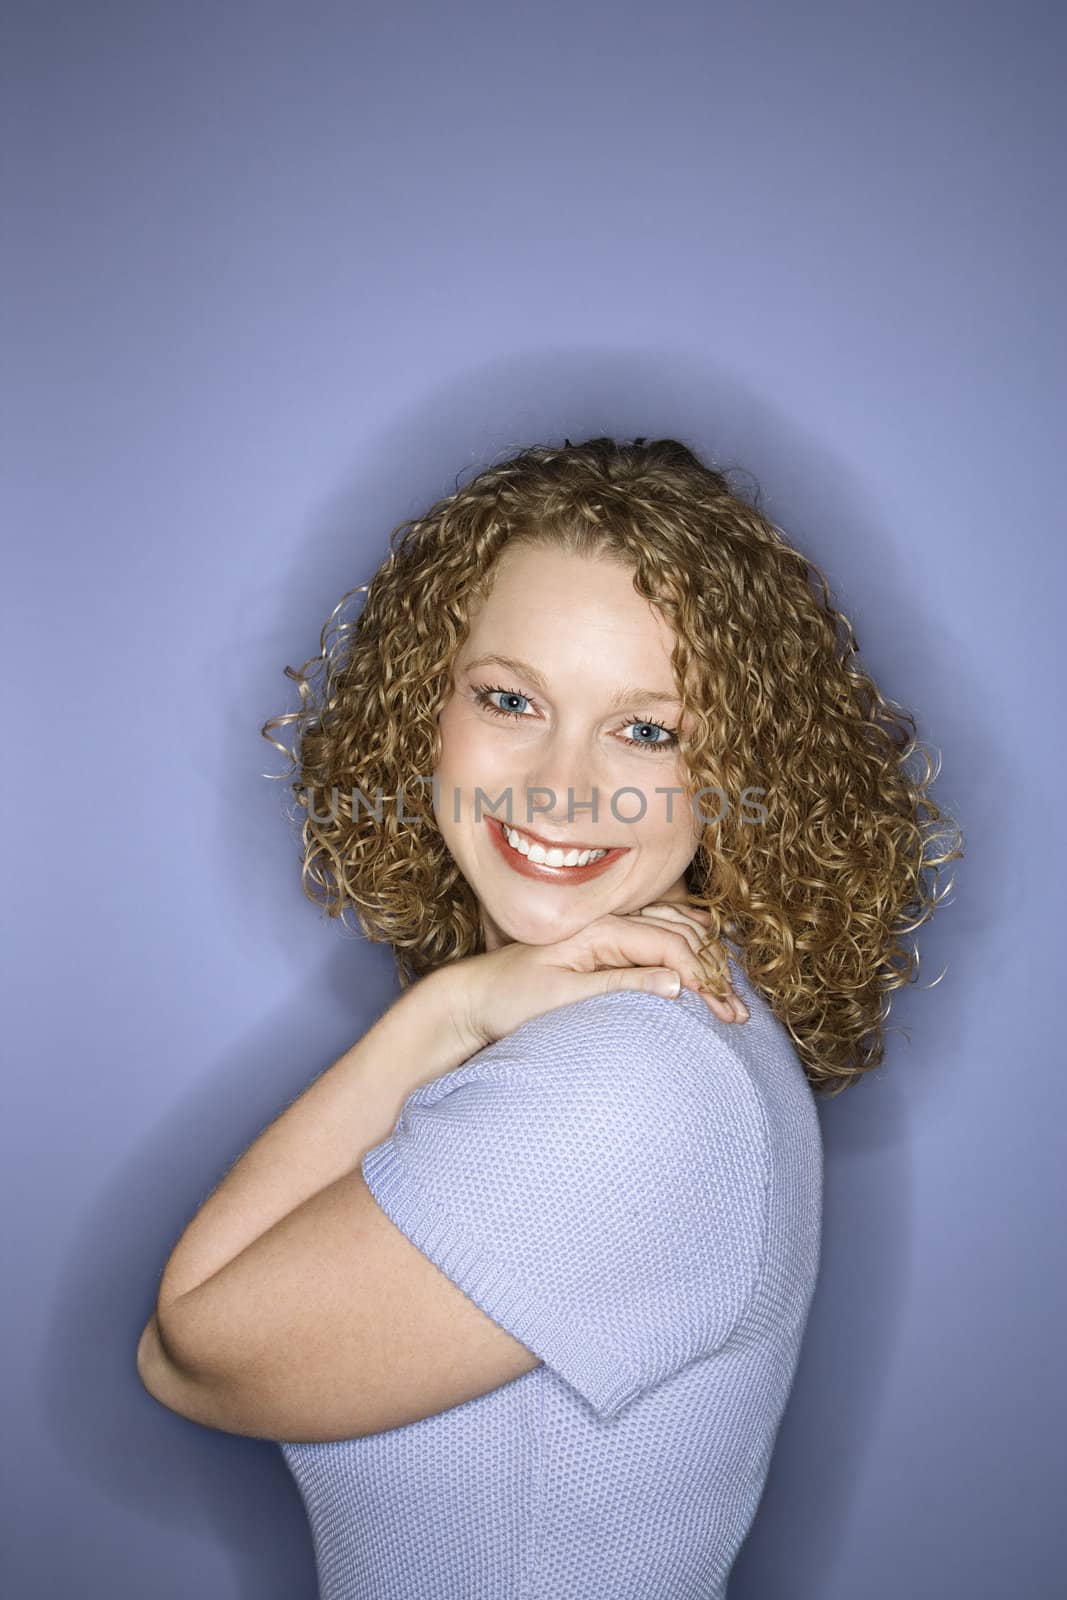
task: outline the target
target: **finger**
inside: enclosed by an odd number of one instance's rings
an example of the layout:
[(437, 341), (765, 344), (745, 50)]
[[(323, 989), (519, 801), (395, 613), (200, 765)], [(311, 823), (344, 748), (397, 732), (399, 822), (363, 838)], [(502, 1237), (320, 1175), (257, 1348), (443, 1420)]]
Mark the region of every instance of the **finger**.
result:
[(669, 908), (645, 907), (639, 914), (642, 919), (642, 924), (657, 924), (672, 932), (676, 932), (686, 937), (695, 954), (698, 954), (703, 941), (702, 932), (698, 925), (681, 915), (677, 916), (670, 915)]
[(595, 994), (625, 990), (651, 992), (666, 998), (677, 998), (682, 986), (677, 972), (670, 968), (630, 967), (607, 967), (590, 974), (574, 975), (580, 979), (582, 993)]
[(700, 907), (680, 904), (676, 902), (653, 902), (633, 914), (645, 917), (659, 917), (666, 916), (698, 930), (702, 936), (706, 934), (712, 922), (711, 913)]
[(644, 921), (655, 920), (669, 920), (672, 924), (687, 929), (702, 943), (707, 933), (707, 924), (696, 917), (686, 909), (673, 903), (653, 903), (632, 914), (641, 917)]
[[(701, 954), (690, 945), (690, 936), (696, 939), (696, 931), (683, 922), (660, 921), (650, 916), (608, 916), (584, 929), (596, 961), (609, 967), (630, 965), (668, 967), (676, 971), (685, 986), (701, 996), (712, 1010), (725, 1021), (745, 1021), (749, 1014), (742, 1002), (734, 995), (725, 963)], [(716, 977), (725, 985), (726, 995), (719, 997), (707, 989), (708, 981)]]
[[(582, 994), (597, 994), (622, 990), (652, 992), (668, 998), (677, 998), (682, 986), (678, 972), (672, 968), (628, 967), (607, 967), (590, 974), (574, 975), (580, 978)], [(737, 1001), (744, 1014), (739, 1016), (712, 995), (703, 996), (713, 1011), (725, 1022), (747, 1021), (748, 1013), (742, 1002)]]
[[(707, 930), (703, 926), (689, 922), (683, 913), (676, 919), (672, 917), (669, 922), (672, 932), (676, 929), (687, 938), (697, 959), (700, 978), (696, 985), (687, 983), (687, 987), (696, 987), (711, 1008), (728, 1021), (747, 1021), (749, 1016), (748, 1009), (734, 989), (727, 962), (721, 944), (706, 939)], [(726, 992), (721, 997), (709, 991), (708, 981), (721, 983)], [(648, 914), (642, 920), (667, 925), (667, 919)], [(662, 908), (665, 913), (679, 908), (670, 903)], [(660, 907), (652, 906), (649, 912), (656, 911)]]
[(659, 914), (666, 912), (690, 918), (695, 918), (703, 922), (710, 921), (711, 914), (702, 907), (691, 904), (672, 901), (652, 902), (640, 908), (636, 914), (648, 913)]
[(722, 950), (721, 944), (707, 942), (705, 926), (689, 920), (684, 910), (673, 902), (651, 903), (634, 916), (640, 914), (644, 923), (654, 923), (684, 932), (696, 956), (706, 968), (703, 981), (712, 976), (720, 976), (728, 991), (725, 1003), (730, 1007), (730, 1020), (747, 1020), (748, 1010), (736, 994), (725, 960), (716, 960), (713, 953)]

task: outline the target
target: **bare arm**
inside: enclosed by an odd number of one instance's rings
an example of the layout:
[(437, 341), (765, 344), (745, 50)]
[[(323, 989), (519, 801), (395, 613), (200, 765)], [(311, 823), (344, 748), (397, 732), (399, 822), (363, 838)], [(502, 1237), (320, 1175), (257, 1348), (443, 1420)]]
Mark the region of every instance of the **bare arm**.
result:
[[(187, 1225), (165, 1268), (155, 1307), (166, 1344), (166, 1308), (207, 1282), (301, 1205), (358, 1169), (364, 1153), (390, 1135), (406, 1098), (415, 1088), (450, 1071), (531, 1016), (597, 992), (621, 987), (655, 989), (665, 969), (697, 988), (706, 976), (696, 953), (701, 939), (691, 926), (683, 933), (653, 915), (633, 917), (605, 916), (559, 944), (531, 947), (515, 942), (498, 951), (448, 963), (412, 985), (342, 1057), (324, 1073), (253, 1142)], [(732, 1016), (729, 1004), (706, 997), (710, 1006)]]
[(156, 1306), (137, 1348), (137, 1368), (143, 1385), (161, 1404), (203, 1425), (258, 1437), (322, 1440), (361, 1436), (435, 1415), (529, 1371), (540, 1358), (431, 1264), (382, 1210), (359, 1170), (366, 1151), (388, 1139), (412, 1090), (449, 1072), (532, 1016), (612, 988), (654, 988), (658, 974), (629, 963), (667, 962), (697, 987), (702, 980), (693, 928), (681, 932), (660, 918), (607, 918), (591, 926), (589, 934), (548, 947), (507, 946), (496, 952), (450, 962), (405, 991), (375, 1024), (252, 1144), (189, 1223), (167, 1263)]
[(405, 1099), (416, 1087), (460, 1066), (480, 1045), (459, 1026), (454, 974), (446, 965), (418, 981), (401, 995), (369, 1030), (263, 1132), (233, 1166), (186, 1227), (166, 1265), (156, 1301), (160, 1316), (169, 1304), (202, 1285), (300, 1205), (358, 1167), (365, 1152), (385, 1139), (394, 1127)]

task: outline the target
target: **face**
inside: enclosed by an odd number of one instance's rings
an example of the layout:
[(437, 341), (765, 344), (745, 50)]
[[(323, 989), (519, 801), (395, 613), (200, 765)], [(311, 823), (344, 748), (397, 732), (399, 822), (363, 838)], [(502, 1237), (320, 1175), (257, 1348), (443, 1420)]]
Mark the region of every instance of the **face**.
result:
[[(447, 846), (479, 901), (487, 951), (513, 941), (536, 945), (558, 942), (605, 914), (626, 914), (658, 900), (687, 901), (685, 871), (700, 841), (701, 824), (684, 792), (684, 764), (677, 745), (680, 712), (670, 660), (674, 637), (668, 623), (633, 589), (631, 571), (615, 560), (581, 557), (550, 546), (512, 545), (497, 559), (491, 596), (472, 604), (469, 635), (453, 666), (453, 692), (440, 714), (441, 751), (434, 787), (434, 813)], [(576, 851), (608, 851), (596, 864), (574, 864)], [(540, 859), (539, 845), (565, 852)], [(510, 841), (501, 823), (514, 825)]]

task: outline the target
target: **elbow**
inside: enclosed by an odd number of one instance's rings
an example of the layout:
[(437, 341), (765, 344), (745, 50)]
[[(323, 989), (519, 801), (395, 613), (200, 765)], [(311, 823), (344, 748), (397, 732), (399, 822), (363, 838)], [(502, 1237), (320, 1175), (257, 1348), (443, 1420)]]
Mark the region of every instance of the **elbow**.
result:
[(165, 1330), (157, 1308), (152, 1314), (141, 1335), (136, 1352), (136, 1370), (142, 1385), (153, 1398), (163, 1400), (173, 1392), (175, 1381), (188, 1379), (184, 1364)]
[(179, 1376), (185, 1383), (213, 1383), (220, 1375), (215, 1364), (205, 1357), (205, 1346), (209, 1346), (214, 1330), (206, 1315), (202, 1298), (196, 1290), (171, 1299), (163, 1306), (157, 1301), (150, 1326), (154, 1324), (155, 1332), (150, 1344), (155, 1346), (160, 1360), (164, 1361), (171, 1374)]
[(176, 1367), (181, 1365), (170, 1328), (166, 1318), (157, 1304), (145, 1334), (151, 1330), (151, 1341), (170, 1364)]
[(165, 1332), (161, 1327), (158, 1312), (154, 1312), (142, 1334), (137, 1348), (136, 1363), (138, 1376), (144, 1389), (155, 1401), (169, 1410), (187, 1419), (212, 1425), (210, 1411), (205, 1414), (204, 1390), (202, 1385), (185, 1369), (180, 1360), (175, 1360)]
[(157, 1349), (160, 1356), (175, 1371), (190, 1375), (189, 1352), (184, 1348), (178, 1325), (178, 1319), (173, 1313), (173, 1304), (163, 1309), (157, 1302), (149, 1327), (155, 1329), (150, 1341)]
[(246, 1423), (244, 1403), (237, 1404), (228, 1385), (209, 1380), (205, 1381), (198, 1371), (185, 1364), (180, 1344), (176, 1351), (166, 1316), (161, 1319), (157, 1309), (143, 1331), (137, 1350), (137, 1372), (143, 1387), (156, 1402), (177, 1415), (200, 1425), (225, 1431), (241, 1433), (253, 1432)]
[(152, 1315), (142, 1331), (136, 1353), (136, 1370), (143, 1387), (154, 1397), (164, 1365), (169, 1363), (170, 1358), (163, 1341), (157, 1313), (153, 1311)]

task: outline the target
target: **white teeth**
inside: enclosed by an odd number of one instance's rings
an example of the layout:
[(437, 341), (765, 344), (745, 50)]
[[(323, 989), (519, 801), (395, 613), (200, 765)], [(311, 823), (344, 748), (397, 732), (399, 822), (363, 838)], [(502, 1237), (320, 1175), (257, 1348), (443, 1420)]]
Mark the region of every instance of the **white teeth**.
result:
[(572, 850), (565, 852), (559, 847), (547, 848), (538, 843), (532, 842), (519, 832), (502, 824), (503, 830), (510, 846), (536, 863), (540, 863), (555, 867), (582, 866), (607, 854), (607, 850), (580, 851)]

